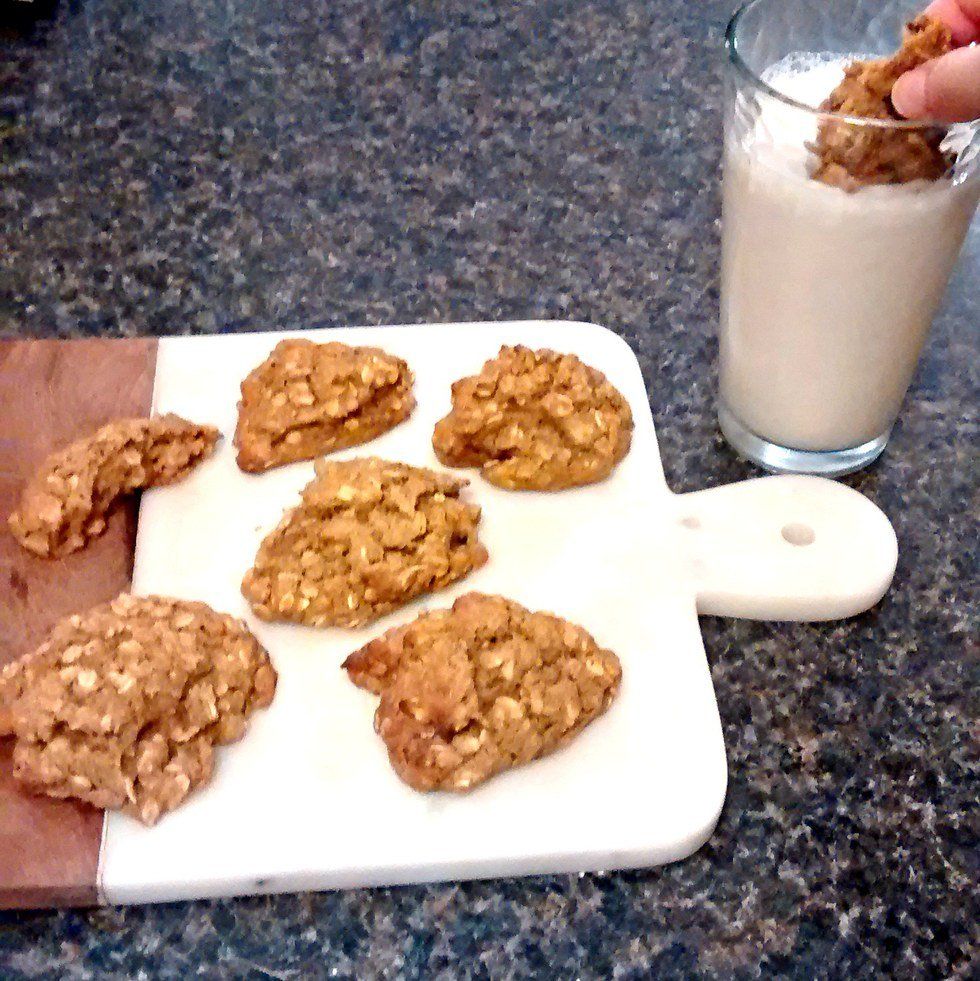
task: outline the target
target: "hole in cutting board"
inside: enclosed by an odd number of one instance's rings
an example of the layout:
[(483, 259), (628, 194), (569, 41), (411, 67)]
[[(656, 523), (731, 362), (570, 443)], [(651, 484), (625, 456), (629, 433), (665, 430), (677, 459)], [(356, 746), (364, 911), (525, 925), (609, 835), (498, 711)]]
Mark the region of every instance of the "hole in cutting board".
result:
[(805, 546), (813, 543), (815, 539), (815, 534), (812, 528), (806, 524), (798, 523), (791, 523), (784, 526), (781, 531), (783, 539), (794, 546)]

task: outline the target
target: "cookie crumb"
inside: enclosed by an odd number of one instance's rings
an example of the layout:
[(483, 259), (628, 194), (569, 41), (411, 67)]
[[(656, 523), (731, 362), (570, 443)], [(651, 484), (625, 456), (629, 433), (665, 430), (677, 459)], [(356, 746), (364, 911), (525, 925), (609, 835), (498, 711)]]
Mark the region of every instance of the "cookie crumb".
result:
[(417, 790), (467, 791), (496, 774), (547, 755), (568, 742), (610, 706), (618, 691), (622, 674), (618, 657), (600, 647), (584, 629), (549, 613), (532, 612), (504, 597), (470, 593), (458, 598), (451, 609), (424, 614), (406, 626), (395, 628), (348, 657), (343, 666), (355, 684), (381, 696), (374, 727), (386, 744), (392, 766), (400, 778)]

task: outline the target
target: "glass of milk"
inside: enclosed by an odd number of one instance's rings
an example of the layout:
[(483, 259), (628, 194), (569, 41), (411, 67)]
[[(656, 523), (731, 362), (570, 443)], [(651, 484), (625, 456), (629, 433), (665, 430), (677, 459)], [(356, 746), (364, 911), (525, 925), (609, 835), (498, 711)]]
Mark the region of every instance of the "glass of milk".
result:
[[(937, 127), (955, 160), (947, 179), (865, 188), (850, 192), (808, 178), (813, 156), (805, 146), (815, 139), (819, 122), (830, 117), (817, 109), (843, 76), (844, 66), (854, 59), (891, 54), (899, 44), (902, 25), (925, 4), (864, 0), (750, 0), (734, 15), (727, 33), (728, 62), (724, 156), (719, 394), (718, 419), (726, 439), (741, 454), (770, 470), (835, 476), (857, 470), (874, 460), (884, 449), (980, 197), (980, 123)], [(837, 117), (841, 125), (909, 128), (920, 124)]]

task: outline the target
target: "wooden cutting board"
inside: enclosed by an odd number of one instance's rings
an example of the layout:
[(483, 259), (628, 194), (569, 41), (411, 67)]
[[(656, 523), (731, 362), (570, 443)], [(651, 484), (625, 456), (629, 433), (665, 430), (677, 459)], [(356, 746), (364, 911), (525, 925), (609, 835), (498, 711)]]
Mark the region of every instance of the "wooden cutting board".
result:
[[(482, 507), (481, 537), (490, 552), (490, 562), (466, 580), (359, 630), (319, 630), (253, 620), (237, 588), (257, 545), (313, 474), (307, 462), (253, 477), (238, 472), (229, 440), (184, 483), (144, 494), (140, 510), (133, 588), (199, 600), (248, 619), (281, 673), (274, 705), (255, 715), (245, 739), (220, 751), (214, 781), (151, 829), (117, 813), (106, 817), (99, 849), (92, 811), (61, 805), (88, 818), (84, 866), (69, 885), (57, 862), (31, 873), (1, 869), (8, 902), (145, 902), (191, 897), (656, 865), (689, 855), (711, 835), (724, 799), (727, 771), (720, 723), (697, 621), (697, 612), (761, 618), (822, 619), (850, 615), (875, 604), (890, 583), (898, 551), (891, 525), (874, 504), (842, 485), (813, 478), (774, 477), (678, 496), (665, 485), (646, 389), (635, 357), (623, 341), (601, 327), (561, 322), (336, 329), (309, 336), (383, 347), (407, 359), (414, 369), (419, 407), (409, 421), (349, 456), (367, 453), (437, 467), (430, 442), (433, 423), (448, 409), (450, 382), (474, 371), (505, 342), (570, 351), (604, 372), (630, 401), (637, 422), (632, 450), (608, 482), (556, 495), (501, 492), (473, 475), (469, 493)], [(401, 623), (470, 589), (503, 593), (534, 609), (549, 609), (583, 625), (621, 657), (623, 689), (610, 711), (558, 754), (492, 780), (467, 795), (416, 794), (395, 778), (371, 725), (375, 699), (350, 685), (339, 666), (345, 655), (396, 622)], [(284, 335), (254, 334), (160, 340), (153, 375), (153, 410), (173, 411), (232, 433), (239, 381)], [(5, 826), (5, 851), (19, 848), (32, 811)], [(76, 587), (67, 565), (40, 563), (69, 598)], [(126, 580), (122, 573), (95, 595), (78, 593), (78, 608), (109, 595)], [(125, 566), (132, 551), (123, 534), (113, 555)], [(22, 461), (8, 467), (15, 484), (31, 465)], [(4, 560), (23, 562), (8, 535)]]
[[(0, 666), (35, 648), (56, 620), (114, 596), (130, 584), (136, 526), (136, 501), (128, 501), (113, 513), (106, 533), (89, 548), (58, 562), (49, 562), (26, 553), (6, 531), (5, 518), (16, 505), (23, 483), (48, 453), (116, 417), (147, 414), (151, 405), (156, 354), (155, 340), (89, 340), (81, 341), (0, 341), (0, 519), (5, 523), (0, 530)], [(103, 825), (102, 813), (88, 805), (24, 794), (12, 778), (10, 758), (13, 740), (0, 740), (0, 907), (93, 903), (97, 900), (96, 879)]]

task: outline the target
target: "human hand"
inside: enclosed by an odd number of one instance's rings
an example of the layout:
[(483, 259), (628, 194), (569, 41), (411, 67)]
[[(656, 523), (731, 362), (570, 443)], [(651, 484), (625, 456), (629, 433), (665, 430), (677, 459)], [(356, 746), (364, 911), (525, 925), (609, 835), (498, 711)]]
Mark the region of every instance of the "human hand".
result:
[(962, 122), (980, 118), (980, 46), (974, 42), (980, 42), (980, 0), (934, 0), (925, 11), (945, 22), (958, 49), (902, 75), (895, 84), (892, 93), (892, 102), (897, 112), (909, 119), (931, 119), (947, 122)]

